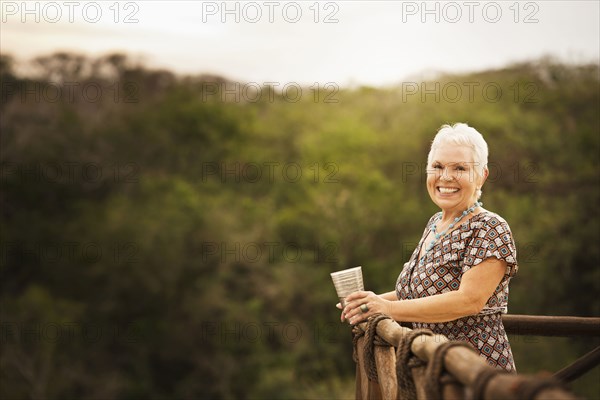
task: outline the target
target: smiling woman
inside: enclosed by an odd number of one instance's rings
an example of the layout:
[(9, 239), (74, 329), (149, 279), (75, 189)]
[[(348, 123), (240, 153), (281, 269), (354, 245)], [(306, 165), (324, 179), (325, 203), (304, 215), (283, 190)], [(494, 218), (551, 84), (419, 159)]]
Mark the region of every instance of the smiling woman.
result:
[(511, 349), (500, 315), (507, 312), (509, 280), (517, 273), (516, 248), (509, 226), (502, 217), (483, 208), (479, 201), (482, 187), (488, 175), (487, 162), (488, 155), (487, 144), (479, 132), (465, 124), (456, 124), (452, 126), (445, 125), (438, 132), (432, 144), (428, 159), (427, 189), (432, 200), (442, 210), (430, 218), (419, 243), (398, 277), (395, 290), (381, 295), (363, 291), (355, 292), (346, 298), (342, 316), (354, 325), (377, 313), (383, 313), (399, 321), (411, 321), (414, 328), (425, 328), (446, 336), (450, 339), (467, 341), (494, 367), (511, 371), (516, 371)]

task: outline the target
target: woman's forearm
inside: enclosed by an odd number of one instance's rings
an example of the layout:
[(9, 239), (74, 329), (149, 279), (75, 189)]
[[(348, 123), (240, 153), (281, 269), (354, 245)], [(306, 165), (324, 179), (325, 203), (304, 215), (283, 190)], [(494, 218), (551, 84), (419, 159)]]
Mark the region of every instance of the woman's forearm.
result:
[(480, 310), (476, 303), (459, 291), (453, 291), (442, 294), (415, 299), (396, 301), (390, 302), (390, 315), (395, 321), (412, 322), (445, 322), (454, 320), (469, 315), (477, 314)]
[(390, 291), (390, 292), (379, 294), (380, 297), (386, 300), (393, 301), (399, 300), (398, 299), (395, 291)]

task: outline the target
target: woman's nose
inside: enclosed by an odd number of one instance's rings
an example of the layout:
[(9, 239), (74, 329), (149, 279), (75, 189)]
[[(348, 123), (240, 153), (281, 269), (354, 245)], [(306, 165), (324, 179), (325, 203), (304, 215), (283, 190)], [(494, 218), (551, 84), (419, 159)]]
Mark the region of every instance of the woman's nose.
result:
[(448, 169), (449, 168), (445, 168), (442, 172), (440, 179), (442, 180), (451, 181), (453, 178), (450, 173)]

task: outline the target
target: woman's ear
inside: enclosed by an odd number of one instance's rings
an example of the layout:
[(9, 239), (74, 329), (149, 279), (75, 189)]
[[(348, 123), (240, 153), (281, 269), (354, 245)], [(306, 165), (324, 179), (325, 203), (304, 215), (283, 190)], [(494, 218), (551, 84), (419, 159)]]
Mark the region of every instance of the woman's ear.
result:
[(476, 199), (480, 199), (482, 194), (482, 187), (486, 180), (489, 174), (489, 170), (485, 167), (482, 172), (482, 176), (478, 176), (478, 181), (477, 188), (475, 193), (476, 197)]
[(483, 172), (483, 176), (482, 174), (481, 181), (479, 187), (481, 188), (485, 182), (487, 178), (489, 175), (489, 171), (487, 167), (484, 167)]

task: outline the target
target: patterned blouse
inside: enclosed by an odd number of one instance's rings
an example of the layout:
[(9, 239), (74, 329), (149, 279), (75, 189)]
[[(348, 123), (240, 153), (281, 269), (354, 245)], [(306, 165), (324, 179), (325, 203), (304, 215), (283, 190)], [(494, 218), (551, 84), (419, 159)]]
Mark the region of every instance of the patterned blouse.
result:
[(400, 274), (396, 283), (396, 293), (399, 300), (419, 298), (445, 293), (459, 288), (462, 275), (471, 268), (488, 258), (493, 257), (506, 262), (507, 266), (503, 279), (479, 313), (443, 323), (413, 323), (413, 329), (424, 328), (446, 336), (451, 340), (461, 340), (469, 342), (489, 364), (497, 368), (516, 371), (511, 348), (500, 315), (507, 312), (509, 281), (517, 273), (516, 247), (509, 227), (506, 221), (495, 213), (485, 211), (475, 215), (469, 220), (457, 226), (443, 237), (427, 255), (424, 265), (419, 265), (418, 256), (432, 224), (441, 220), (442, 212), (437, 213), (429, 220), (420, 242)]

